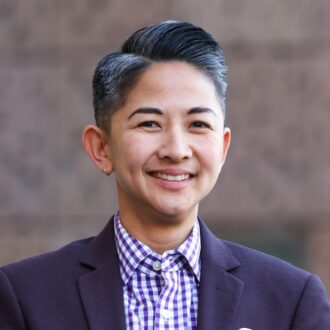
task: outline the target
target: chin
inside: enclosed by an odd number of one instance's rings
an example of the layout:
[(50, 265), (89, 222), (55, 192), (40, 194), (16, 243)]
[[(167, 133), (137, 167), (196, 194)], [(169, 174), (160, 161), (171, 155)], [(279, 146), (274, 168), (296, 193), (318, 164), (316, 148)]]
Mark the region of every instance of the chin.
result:
[(169, 206), (165, 209), (163, 208), (159, 208), (155, 211), (160, 215), (160, 218), (162, 218), (167, 222), (175, 223), (179, 223), (183, 222), (188, 219), (192, 216), (197, 217), (197, 208), (196, 206), (189, 208), (176, 207), (172, 206), (173, 207)]

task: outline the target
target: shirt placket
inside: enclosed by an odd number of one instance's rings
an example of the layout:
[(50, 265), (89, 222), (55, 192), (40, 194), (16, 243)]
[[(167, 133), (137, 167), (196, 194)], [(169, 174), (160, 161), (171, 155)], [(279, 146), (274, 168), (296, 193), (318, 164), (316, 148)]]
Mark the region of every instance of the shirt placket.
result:
[(155, 330), (168, 329), (175, 329), (175, 296), (177, 295), (178, 287), (178, 275), (177, 271), (167, 267), (162, 267), (169, 262), (168, 257), (166, 261), (166, 259), (156, 267), (164, 280), (164, 285), (158, 299), (157, 303), (155, 307), (155, 317), (154, 328)]

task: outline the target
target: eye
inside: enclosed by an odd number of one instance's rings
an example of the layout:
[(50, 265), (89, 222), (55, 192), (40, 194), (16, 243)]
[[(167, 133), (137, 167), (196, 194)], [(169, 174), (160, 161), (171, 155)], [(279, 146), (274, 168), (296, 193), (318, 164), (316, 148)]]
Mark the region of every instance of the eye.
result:
[(145, 121), (140, 123), (139, 122), (138, 127), (153, 129), (161, 127), (160, 126), (157, 122), (153, 121)]
[(193, 128), (206, 129), (211, 129), (211, 125), (205, 122), (201, 121), (196, 121), (191, 124), (191, 125)]

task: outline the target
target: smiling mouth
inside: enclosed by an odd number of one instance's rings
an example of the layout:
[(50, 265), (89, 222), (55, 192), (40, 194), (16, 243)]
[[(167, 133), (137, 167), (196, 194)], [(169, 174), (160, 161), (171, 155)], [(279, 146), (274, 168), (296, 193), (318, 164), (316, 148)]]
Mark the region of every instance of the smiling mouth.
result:
[(191, 177), (190, 174), (186, 174), (172, 175), (164, 173), (158, 172), (151, 173), (154, 177), (169, 181), (175, 181), (175, 182), (187, 180)]

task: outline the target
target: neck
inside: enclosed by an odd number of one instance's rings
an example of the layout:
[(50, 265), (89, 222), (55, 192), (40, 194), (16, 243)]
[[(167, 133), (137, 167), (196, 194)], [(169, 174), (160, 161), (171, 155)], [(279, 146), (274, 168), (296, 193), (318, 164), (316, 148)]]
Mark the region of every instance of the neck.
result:
[(137, 213), (132, 213), (120, 208), (120, 216), (122, 224), (129, 234), (148, 246), (153, 250), (159, 254), (163, 254), (165, 251), (174, 249), (181, 245), (188, 237), (191, 232), (197, 217), (197, 209), (191, 214), (187, 215), (183, 218), (167, 217), (168, 216), (156, 217), (150, 217), (145, 214), (142, 216), (136, 216)]

